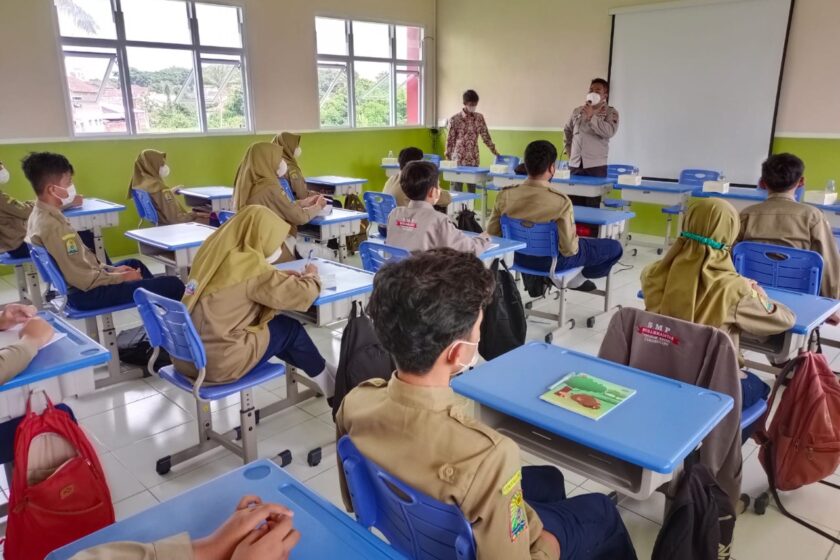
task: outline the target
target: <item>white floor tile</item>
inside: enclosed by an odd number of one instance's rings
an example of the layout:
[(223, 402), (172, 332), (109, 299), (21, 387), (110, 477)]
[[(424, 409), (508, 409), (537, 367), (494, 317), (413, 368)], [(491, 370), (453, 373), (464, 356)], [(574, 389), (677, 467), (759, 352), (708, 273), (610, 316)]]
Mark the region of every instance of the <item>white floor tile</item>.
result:
[(655, 523), (650, 520), (627, 509), (619, 507), (619, 513), (629, 534), (638, 558), (643, 559), (650, 558), (659, 532), (661, 528), (659, 524)]
[(87, 428), (110, 450), (118, 449), (149, 436), (190, 421), (190, 416), (163, 396), (158, 394), (131, 403), (81, 420), (80, 423)]
[(112, 453), (108, 453), (99, 456), (100, 462), (104, 471), (113, 502), (118, 502), (137, 494), (145, 490), (143, 486), (131, 472), (122, 465)]
[(148, 509), (159, 503), (157, 499), (148, 491), (145, 490), (139, 493), (115, 503), (114, 505), (117, 521), (119, 521)]
[(66, 398), (65, 403), (69, 405), (78, 419), (86, 418), (148, 397), (157, 394), (157, 391), (143, 380), (135, 380), (100, 389), (92, 393), (78, 397)]
[(660, 525), (663, 523), (665, 503), (666, 502), (665, 495), (659, 492), (655, 492), (651, 497), (646, 500), (642, 501), (627, 497), (622, 497), (618, 503), (621, 507), (648, 519)]
[(164, 501), (193, 488), (198, 485), (223, 475), (243, 465), (239, 457), (225, 450), (223, 457), (176, 477), (150, 489), (155, 498), (160, 501)]
[(773, 508), (768, 508), (765, 515), (759, 516), (749, 512), (740, 516), (736, 523), (732, 555), (739, 560), (761, 560), (790, 558), (803, 559), (824, 559), (832, 547), (832, 542), (787, 518)]

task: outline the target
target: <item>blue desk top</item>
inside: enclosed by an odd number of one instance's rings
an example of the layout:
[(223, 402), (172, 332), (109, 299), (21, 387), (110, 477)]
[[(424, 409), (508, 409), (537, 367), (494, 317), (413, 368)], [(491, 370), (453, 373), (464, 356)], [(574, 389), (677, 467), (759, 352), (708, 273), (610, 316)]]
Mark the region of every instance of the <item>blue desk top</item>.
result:
[(757, 203), (767, 200), (767, 191), (756, 188), (745, 188), (731, 187), (729, 193), (703, 192), (702, 187), (698, 187), (691, 195), (698, 198), (710, 198), (710, 197), (726, 199), (755, 201)]
[(365, 220), (369, 218), (368, 213), (351, 210), (336, 208), (335, 207), (329, 216), (317, 216), (310, 221), (307, 225), (324, 226), (339, 223)]
[(453, 191), (449, 191), (452, 198), (452, 203), (465, 203), (469, 201), (480, 199), (481, 195), (476, 193), (464, 192)]
[(618, 211), (579, 206), (574, 206), (573, 210), (575, 222), (596, 225), (605, 225), (623, 222), (635, 217), (635, 213), (626, 211)]
[(580, 176), (571, 176), (569, 179), (553, 177), (550, 182), (555, 183), (574, 185), (601, 186), (608, 185), (613, 186), (616, 182), (615, 180), (604, 177)]
[(825, 212), (832, 212), (840, 214), (840, 202), (828, 205), (825, 204), (807, 203)]
[[(531, 342), (453, 379), (452, 388), (458, 393), (534, 426), (609, 455), (659, 473), (671, 473), (733, 407), (733, 399), (726, 395), (548, 344)], [(539, 396), (563, 376), (572, 372), (586, 372), (637, 391), (631, 398), (599, 420), (593, 420), (540, 400)]]
[[(480, 259), (485, 260), (499, 258), (519, 250), (525, 249), (527, 246), (526, 242), (517, 241), (500, 237), (490, 236), (491, 243), (498, 245), (483, 252), (479, 257)], [(470, 237), (475, 237), (480, 234), (465, 231), (464, 234)]]
[(26, 369), (7, 383), (0, 385), (0, 392), (89, 367), (106, 364), (110, 359), (110, 353), (97, 343), (85, 335), (63, 319), (49, 312), (42, 312), (38, 314), (50, 323), (56, 331), (66, 333), (66, 337), (40, 350)]
[(840, 301), (828, 298), (767, 287), (763, 287), (770, 298), (789, 307), (796, 314), (796, 322), (790, 331), (796, 334), (807, 334), (824, 323), (828, 317), (840, 310)]
[(616, 182), (614, 186), (618, 190), (626, 189), (631, 190), (674, 193), (685, 193), (692, 192), (698, 187), (695, 185), (689, 185), (672, 182), (658, 181), (651, 181), (643, 180), (640, 185), (624, 185)]
[(183, 187), (176, 190), (180, 194), (209, 200), (226, 199), (233, 198), (233, 188), (225, 186), (205, 186), (203, 187)]
[(244, 466), (126, 519), (109, 526), (57, 550), (47, 556), (47, 560), (65, 560), (82, 550), (100, 544), (117, 541), (152, 542), (187, 530), (193, 540), (209, 535), (231, 515), (240, 499), (245, 495), (257, 495), (265, 502), (279, 503), (294, 511), (294, 527), (302, 534), (299, 543), (291, 554), (291, 558), (314, 560), (332, 559), (357, 560), (386, 558), (399, 560), (402, 556), (347, 515), (296, 480), (269, 460), (263, 459)]
[(338, 176), (319, 176), (315, 177), (307, 177), (306, 182), (311, 184), (334, 187), (360, 184), (364, 184), (368, 182), (367, 179), (359, 178), (353, 178)]
[(173, 251), (200, 246), (217, 229), (210, 226), (191, 222), (126, 231), (125, 236), (141, 243), (169, 251)]
[(452, 168), (439, 168), (440, 173), (448, 173), (469, 174), (489, 174), (489, 168), (482, 167), (468, 166), (460, 166)]
[(397, 163), (393, 163), (395, 164), (381, 164), (381, 167), (384, 169), (399, 169), (399, 164)]
[(125, 205), (120, 204), (96, 198), (84, 198), (82, 206), (78, 207), (70, 208), (63, 210), (63, 214), (68, 218), (114, 212), (121, 212), (125, 210)]
[[(360, 269), (343, 264), (318, 258), (312, 258), (312, 263), (317, 265), (320, 275), (334, 274), (336, 278), (335, 288), (322, 288), (320, 296), (312, 303), (316, 307), (371, 292), (373, 288), (373, 280), (374, 274)], [(306, 258), (275, 265), (279, 270), (291, 270), (302, 272), (306, 263)]]

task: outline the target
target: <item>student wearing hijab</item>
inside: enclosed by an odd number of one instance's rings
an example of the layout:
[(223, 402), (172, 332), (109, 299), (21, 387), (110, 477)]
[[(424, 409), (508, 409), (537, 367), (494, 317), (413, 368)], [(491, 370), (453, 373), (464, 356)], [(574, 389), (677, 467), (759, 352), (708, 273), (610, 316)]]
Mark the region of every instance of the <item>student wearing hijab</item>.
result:
[(297, 160), (302, 154), (302, 149), (300, 146), (301, 136), (299, 135), (287, 132), (282, 132), (274, 137), (272, 142), (282, 148), (283, 152), (283, 159), (286, 163), (287, 167), (287, 172), (280, 178), (281, 182), (285, 179), (297, 199), (301, 200), (305, 199), (316, 193), (310, 193), (303, 174)]
[[(332, 396), (334, 389), (335, 367), (325, 361), (300, 323), (285, 315), (281, 311), (307, 311), (319, 294), (321, 285), (316, 265), (308, 264), (302, 273), (277, 270), (273, 265), (281, 254), (291, 226), (266, 208), (254, 205), (241, 207), (236, 215), (210, 236), (198, 251), (183, 300), (201, 337), (207, 356), (205, 383), (228, 383), (240, 378), (250, 370), (275, 356), (306, 372), (318, 385), (326, 396)], [(186, 375), (197, 377), (198, 373), (192, 365), (172, 358), (178, 370)]]
[[(719, 198), (695, 199), (686, 213), (683, 232), (662, 260), (655, 262), (643, 270), (641, 280), (647, 311), (718, 328), (729, 334), (737, 351), (742, 331), (762, 338), (787, 331), (795, 323), (795, 315), (785, 306), (771, 300), (757, 283), (738, 274), (733, 265), (729, 251), (738, 234), (740, 226), (738, 214), (730, 203)], [(743, 408), (747, 408), (769, 393), (769, 387), (752, 373), (742, 372), (741, 384)]]
[[(24, 239), (26, 235), (27, 221), (34, 207), (34, 203), (30, 201), (25, 202), (19, 201), (11, 197), (5, 191), (0, 191), (0, 252), (5, 252), (14, 258), (29, 258), (29, 251)], [(10, 181), (10, 173), (0, 160), (0, 185), (4, 185)]]
[(168, 225), (195, 221), (205, 224), (209, 223), (209, 212), (201, 209), (185, 210), (176, 197), (172, 190), (165, 184), (164, 179), (170, 174), (170, 169), (166, 161), (166, 154), (156, 150), (149, 149), (141, 151), (135, 162), (133, 176), (130, 184), (128, 196), (131, 197), (131, 189), (146, 191), (150, 196), (158, 215), (159, 225)]

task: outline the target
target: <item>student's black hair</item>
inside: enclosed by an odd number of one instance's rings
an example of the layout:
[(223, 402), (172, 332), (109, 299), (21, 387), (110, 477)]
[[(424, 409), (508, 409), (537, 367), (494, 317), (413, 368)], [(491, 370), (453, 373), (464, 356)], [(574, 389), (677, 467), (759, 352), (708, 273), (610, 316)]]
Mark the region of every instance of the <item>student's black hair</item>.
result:
[(471, 253), (463, 253), (450, 248), (440, 248), (416, 253), (407, 259), (383, 266), (374, 277), (373, 289), (368, 308), (376, 333), (383, 346), (394, 358), (399, 369), (413, 374), (425, 374), (430, 370), (442, 352), (456, 340), (467, 340), (480, 312), (491, 300), (495, 285), (494, 277), (479, 259)]
[(463, 104), (477, 104), (479, 101), (479, 96), (475, 90), (469, 89), (463, 93)]
[(529, 176), (536, 176), (544, 174), (549, 169), (551, 165), (556, 163), (558, 154), (555, 146), (550, 142), (546, 140), (538, 140), (528, 144), (525, 150), (524, 157), (524, 161), (527, 172)]
[(804, 174), (805, 166), (803, 161), (798, 157), (789, 153), (774, 154), (762, 163), (762, 181), (768, 190), (772, 192), (784, 192), (796, 187)]
[(31, 184), (36, 195), (41, 195), (49, 184), (58, 182), (63, 174), (68, 172), (72, 175), (74, 172), (74, 168), (67, 158), (63, 155), (49, 152), (31, 152), (21, 160), (21, 164), (24, 174)]
[(403, 169), (409, 162), (423, 160), (424, 154), (422, 150), (418, 148), (414, 147), (407, 147), (400, 151), (398, 157), (398, 161), (400, 169)]
[(425, 161), (410, 161), (402, 170), (400, 174), (400, 185), (403, 191), (409, 199), (416, 201), (421, 201), (425, 200), (430, 190), (438, 185), (438, 179), (439, 173), (436, 165), (431, 162)]
[(596, 78), (591, 81), (590, 86), (597, 84), (603, 85), (606, 89), (608, 92), (610, 88), (608, 81), (602, 78)]

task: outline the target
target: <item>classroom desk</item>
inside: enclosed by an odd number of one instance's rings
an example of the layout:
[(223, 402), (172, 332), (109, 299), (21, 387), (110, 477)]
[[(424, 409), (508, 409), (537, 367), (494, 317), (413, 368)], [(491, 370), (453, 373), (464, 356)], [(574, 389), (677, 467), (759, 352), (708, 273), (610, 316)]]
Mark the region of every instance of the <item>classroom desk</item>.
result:
[(176, 275), (186, 282), (189, 275), (189, 269), (201, 245), (217, 229), (210, 226), (191, 222), (126, 231), (125, 236), (137, 241), (140, 254), (147, 255), (160, 262), (166, 267), (167, 273)]
[(338, 208), (334, 208), (329, 216), (317, 216), (308, 223), (298, 227), (298, 236), (309, 242), (310, 238), (319, 241), (324, 247), (331, 240), (336, 239), (339, 245), (338, 260), (343, 263), (347, 254), (346, 240), (348, 236), (359, 234), (361, 230), (361, 222), (369, 218), (368, 213)]
[(401, 555), (350, 517), (267, 459), (262, 459), (246, 465), (128, 518), (102, 529), (49, 554), (46, 560), (65, 560), (82, 550), (104, 543), (119, 541), (153, 542), (180, 532), (188, 532), (192, 539), (206, 537), (218, 528), (233, 512), (240, 499), (245, 495), (257, 495), (265, 502), (282, 504), (294, 512), (294, 526), (301, 534), (301, 539), (291, 554), (291, 558), (306, 560), (340, 559), (344, 560), (401, 559)]
[(447, 214), (453, 221), (457, 219), (457, 214), (464, 208), (474, 211), (474, 201), (482, 197), (477, 193), (453, 191), (446, 191), (449, 192), (452, 198), (452, 202), (447, 206)]
[[(613, 188), (615, 181), (605, 177), (573, 176), (567, 179), (553, 178), (549, 181), (556, 189), (564, 194), (590, 198), (599, 198), (607, 195)], [(528, 176), (511, 173), (489, 173), (493, 187), (487, 185), (488, 189), (497, 191), (507, 187), (520, 184), (526, 180)]]
[(831, 205), (808, 203), (822, 211), (832, 228), (840, 228), (840, 203), (831, 204)]
[[(467, 185), (472, 185), (477, 189), (481, 189), (482, 210), (479, 216), (483, 224), (487, 215), (487, 207), (488, 193), (485, 187), (488, 179), (489, 172), (489, 168), (470, 166), (459, 166), (451, 168), (440, 168), (439, 171), (443, 179), (452, 183), (461, 183)], [(452, 189), (450, 184), (450, 191), (454, 193)]]
[[(669, 481), (685, 459), (726, 415), (733, 407), (733, 399), (729, 396), (549, 344), (531, 342), (455, 378), (451, 385), (455, 392), (476, 401), (477, 417), (486, 424), (514, 440), (523, 448), (545, 459), (636, 499), (645, 500), (663, 483)], [(631, 398), (597, 421), (582, 416), (538, 399), (554, 383), (570, 372), (585, 372), (637, 391)]]
[[(508, 266), (512, 266), (513, 262), (514, 252), (524, 249), (528, 246), (525, 242), (517, 241), (500, 237), (490, 236), (491, 245), (495, 245), (484, 251), (479, 257), (485, 264), (490, 265), (497, 258), (502, 259)], [(475, 237), (480, 234), (464, 231), (463, 233), (469, 237)]]
[[(330, 288), (322, 287), (321, 293), (307, 312), (287, 312), (287, 314), (319, 326), (323, 326), (346, 319), (349, 315), (353, 301), (357, 301), (366, 307), (370, 294), (373, 289), (373, 280), (374, 274), (357, 268), (327, 260), (313, 257), (310, 262), (317, 265), (321, 278), (331, 275), (335, 277), (334, 287)], [(308, 259), (301, 259), (275, 265), (280, 270), (292, 270), (302, 272)]]
[(73, 228), (78, 231), (91, 230), (94, 237), (95, 253), (100, 263), (106, 263), (106, 254), (102, 237), (102, 228), (119, 226), (119, 213), (125, 210), (126, 206), (97, 198), (84, 198), (82, 206), (67, 209), (63, 211), (64, 215), (68, 220)]
[(335, 196), (345, 196), (349, 194), (354, 194), (361, 196), (363, 185), (367, 183), (367, 179), (343, 177), (339, 176), (319, 176), (315, 177), (307, 177), (306, 180), (307, 185), (310, 190), (326, 195)]
[(381, 166), (384, 171), (387, 178), (389, 178), (395, 175), (399, 174), (400, 169), (398, 163), (393, 164), (382, 164)]
[(579, 224), (584, 224), (598, 226), (598, 233), (596, 238), (619, 240), (626, 229), (628, 221), (635, 217), (635, 213), (628, 211), (620, 211), (580, 206), (574, 206), (573, 209), (575, 222)]
[(200, 207), (209, 205), (214, 213), (222, 211), (228, 211), (233, 209), (233, 188), (224, 186), (205, 186), (203, 187), (183, 187), (176, 190), (176, 192), (184, 196), (186, 204), (191, 207)]
[(720, 198), (731, 203), (739, 213), (749, 207), (767, 200), (767, 191), (761, 189), (748, 187), (730, 187), (729, 193), (703, 192), (701, 186), (693, 192), (692, 196), (698, 198)]

